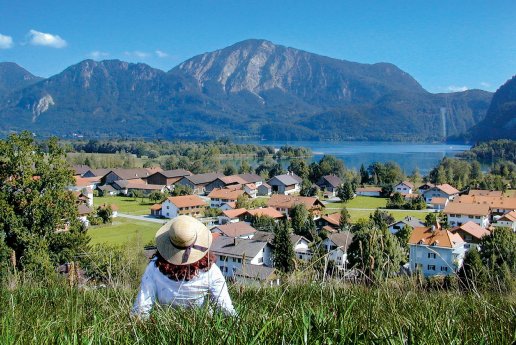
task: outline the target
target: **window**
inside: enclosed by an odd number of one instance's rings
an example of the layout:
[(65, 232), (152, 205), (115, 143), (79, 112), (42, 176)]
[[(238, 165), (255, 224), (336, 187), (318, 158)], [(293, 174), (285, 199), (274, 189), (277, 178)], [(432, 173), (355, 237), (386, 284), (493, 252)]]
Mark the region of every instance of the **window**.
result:
[(263, 257), (259, 257), (261, 258), (258, 258), (258, 262), (261, 263), (263, 263)]
[(435, 271), (435, 265), (428, 265), (427, 268), (427, 270), (431, 271)]
[(237, 261), (238, 263), (242, 263), (242, 259), (240, 258), (238, 258)]
[(166, 209), (169, 209), (169, 205), (168, 206), (167, 204)]
[(468, 216), (469, 219), (473, 219), (475, 217), (471, 215)]
[(442, 267), (440, 268), (442, 272), (448, 272), (448, 267), (444, 266), (440, 266)]
[(436, 253), (428, 253), (427, 257), (431, 259), (435, 259), (436, 257)]
[(220, 268), (221, 272), (224, 272), (225, 270), (225, 266), (222, 266), (221, 264)]

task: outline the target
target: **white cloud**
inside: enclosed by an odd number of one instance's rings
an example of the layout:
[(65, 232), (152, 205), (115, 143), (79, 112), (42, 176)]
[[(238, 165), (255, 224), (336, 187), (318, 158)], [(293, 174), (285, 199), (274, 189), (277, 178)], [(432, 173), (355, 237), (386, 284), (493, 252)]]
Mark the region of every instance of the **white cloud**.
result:
[(460, 92), (467, 91), (469, 88), (466, 86), (459, 86), (451, 85), (447, 87), (447, 91), (452, 92)]
[(92, 51), (89, 55), (91, 58), (96, 59), (105, 58), (103, 57), (108, 57), (110, 54), (106, 52), (98, 51)]
[(169, 56), (170, 55), (160, 50), (156, 50), (155, 52), (158, 57), (161, 58), (165, 58)]
[(29, 43), (33, 45), (45, 46), (49, 47), (58, 48), (62, 48), (67, 46), (67, 42), (59, 36), (48, 33), (41, 32), (31, 29), (28, 34), (29, 38)]
[(483, 87), (487, 88), (491, 87), (491, 84), (487, 82), (480, 82), (480, 85)]
[(123, 53), (127, 56), (139, 58), (144, 58), (149, 57), (150, 54), (146, 52), (135, 50), (137, 51), (126, 51)]
[(11, 36), (4, 35), (0, 34), (0, 49), (8, 49), (12, 47), (13, 45), (13, 41)]

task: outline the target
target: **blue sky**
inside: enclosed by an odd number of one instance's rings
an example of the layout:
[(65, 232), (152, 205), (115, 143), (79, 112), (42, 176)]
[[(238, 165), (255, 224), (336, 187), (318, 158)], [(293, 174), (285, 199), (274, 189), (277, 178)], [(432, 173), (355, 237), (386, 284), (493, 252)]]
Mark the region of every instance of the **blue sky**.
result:
[(188, 0), (88, 1), (0, 0), (0, 61), (14, 61), (35, 74), (46, 77), (59, 72), (71, 65), (88, 58), (99, 60), (115, 58), (133, 62), (143, 62), (160, 69), (168, 70), (192, 56), (224, 47), (248, 38), (262, 38), (280, 44), (336, 58), (365, 63), (392, 62), (410, 74), (431, 92), (445, 92), (469, 88), (478, 88), (493, 91), (516, 73), (516, 1), (439, 0), (327, 1), (267, 1)]

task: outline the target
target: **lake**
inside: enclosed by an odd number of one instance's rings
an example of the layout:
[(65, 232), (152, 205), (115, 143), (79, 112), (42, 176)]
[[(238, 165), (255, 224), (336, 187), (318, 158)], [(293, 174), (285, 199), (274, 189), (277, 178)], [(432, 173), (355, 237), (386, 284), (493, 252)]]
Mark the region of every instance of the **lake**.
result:
[(263, 141), (239, 141), (239, 143), (244, 143), (266, 145), (272, 146), (276, 148), (286, 145), (307, 147), (311, 149), (314, 155), (310, 161), (318, 161), (324, 155), (333, 155), (343, 160), (346, 167), (350, 168), (359, 169), (362, 163), (366, 167), (374, 162), (383, 162), (393, 161), (399, 164), (406, 174), (409, 174), (417, 167), (422, 175), (426, 175), (444, 157), (451, 157), (461, 152), (468, 150), (471, 146), (467, 145), (447, 144), (432, 144), (412, 143), (360, 141), (325, 142), (305, 141)]

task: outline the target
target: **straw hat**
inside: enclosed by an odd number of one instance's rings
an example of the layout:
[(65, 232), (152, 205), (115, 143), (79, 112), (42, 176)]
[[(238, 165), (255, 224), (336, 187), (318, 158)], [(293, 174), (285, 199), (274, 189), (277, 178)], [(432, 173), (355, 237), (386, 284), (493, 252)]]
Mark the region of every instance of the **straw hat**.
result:
[(205, 225), (193, 217), (181, 215), (164, 224), (157, 232), (155, 237), (158, 251), (163, 258), (174, 265), (185, 265), (194, 263), (201, 259), (206, 254), (210, 247), (212, 242), (212, 234)]

